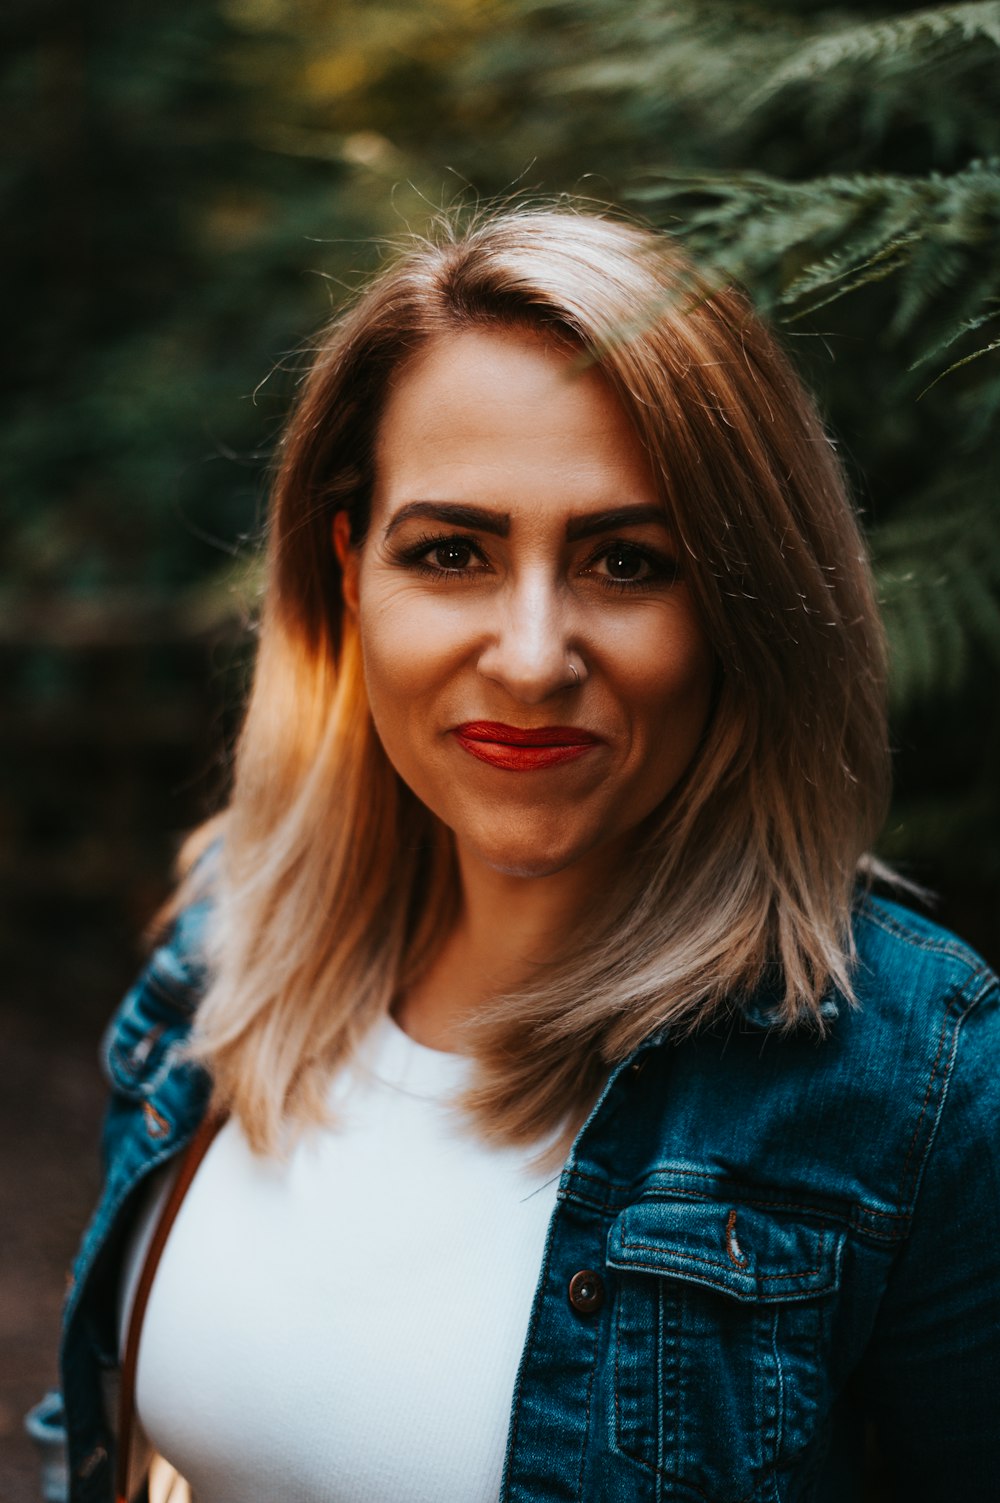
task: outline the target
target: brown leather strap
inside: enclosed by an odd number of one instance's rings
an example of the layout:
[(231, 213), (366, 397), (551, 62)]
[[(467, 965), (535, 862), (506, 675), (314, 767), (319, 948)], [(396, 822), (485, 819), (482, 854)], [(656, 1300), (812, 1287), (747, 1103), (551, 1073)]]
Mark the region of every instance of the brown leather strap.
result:
[(160, 1214), (150, 1241), (136, 1289), (130, 1313), (121, 1377), (116, 1455), (116, 1503), (128, 1503), (127, 1494), (135, 1411), (135, 1375), (142, 1325), (149, 1296), (161, 1256), (180, 1206), (209, 1147), (225, 1121), (225, 1115), (206, 1115), (184, 1153), (177, 1176)]

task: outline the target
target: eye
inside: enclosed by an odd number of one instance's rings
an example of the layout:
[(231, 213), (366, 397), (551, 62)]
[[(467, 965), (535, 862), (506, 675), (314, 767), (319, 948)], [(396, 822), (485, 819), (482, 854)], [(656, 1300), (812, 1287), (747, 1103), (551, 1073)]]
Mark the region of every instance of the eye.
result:
[(426, 558), (442, 571), (459, 571), (467, 569), (472, 564), (474, 555), (471, 544), (458, 538), (438, 542), (424, 554)]
[(603, 559), (608, 575), (615, 580), (632, 581), (645, 576), (651, 569), (650, 560), (644, 552), (636, 547), (624, 544), (616, 544), (604, 553)]
[(676, 582), (680, 572), (679, 562), (669, 555), (644, 545), (619, 540), (604, 545), (593, 555), (587, 566), (587, 572), (591, 573), (607, 588), (623, 590), (669, 586)]
[(403, 568), (417, 571), (432, 577), (470, 577), (489, 571), (489, 566), (481, 548), (474, 539), (456, 534), (419, 537), (397, 550), (393, 549), (391, 555), (394, 563)]

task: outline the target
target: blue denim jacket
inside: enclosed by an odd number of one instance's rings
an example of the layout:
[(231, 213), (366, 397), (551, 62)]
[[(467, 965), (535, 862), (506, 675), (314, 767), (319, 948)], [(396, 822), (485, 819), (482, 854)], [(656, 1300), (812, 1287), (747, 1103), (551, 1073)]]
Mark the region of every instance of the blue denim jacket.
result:
[[(970, 950), (929, 921), (869, 895), (856, 908), (858, 1010), (829, 999), (829, 1036), (775, 1027), (764, 998), (683, 1042), (653, 1036), (614, 1072), (569, 1154), (550, 1227), (512, 1404), (501, 1503), (656, 1503), (673, 1498), (698, 1503), (843, 1503), (863, 1497), (867, 1438), (875, 1437), (890, 1485), (880, 1496), (985, 1503), (1000, 1496), (1000, 996), (997, 980)], [(103, 1046), (112, 1092), (104, 1139), (106, 1187), (75, 1264), (65, 1315), (62, 1372), (73, 1503), (105, 1503), (111, 1497), (114, 1439), (101, 1403), (102, 1371), (115, 1365), (115, 1301), (123, 1242), (142, 1181), (186, 1144), (206, 1107), (207, 1078), (179, 1056), (205, 979), (199, 941), (206, 909), (188, 910), (117, 1012)]]

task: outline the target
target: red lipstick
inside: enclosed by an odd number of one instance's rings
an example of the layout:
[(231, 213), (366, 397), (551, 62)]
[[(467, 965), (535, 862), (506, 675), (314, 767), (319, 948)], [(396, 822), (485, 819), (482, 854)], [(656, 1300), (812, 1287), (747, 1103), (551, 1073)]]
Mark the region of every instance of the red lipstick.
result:
[(505, 770), (520, 771), (548, 768), (559, 763), (576, 759), (600, 743), (600, 738), (578, 727), (550, 726), (531, 728), (513, 726), (502, 723), (477, 721), (465, 723), (455, 728), (454, 733), (460, 745), (471, 755), (491, 765)]

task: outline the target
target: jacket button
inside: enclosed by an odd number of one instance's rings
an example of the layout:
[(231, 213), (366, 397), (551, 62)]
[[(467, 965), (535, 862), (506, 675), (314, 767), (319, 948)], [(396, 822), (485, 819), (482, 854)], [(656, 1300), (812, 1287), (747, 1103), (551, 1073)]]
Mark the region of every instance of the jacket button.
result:
[(604, 1286), (601, 1277), (593, 1270), (581, 1270), (574, 1274), (569, 1283), (568, 1290), (569, 1300), (573, 1308), (582, 1314), (592, 1314), (600, 1309), (604, 1301)]

